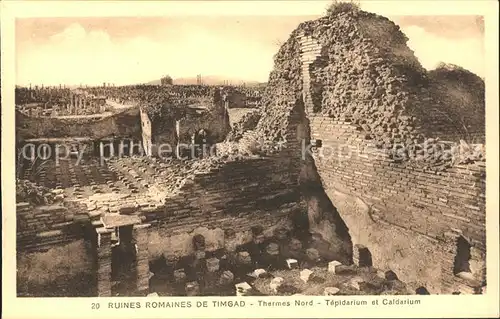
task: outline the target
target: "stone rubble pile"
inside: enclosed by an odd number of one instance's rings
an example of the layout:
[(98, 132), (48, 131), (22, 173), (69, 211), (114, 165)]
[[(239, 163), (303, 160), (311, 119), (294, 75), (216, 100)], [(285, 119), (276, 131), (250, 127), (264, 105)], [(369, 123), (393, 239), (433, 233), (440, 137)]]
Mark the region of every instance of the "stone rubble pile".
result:
[(243, 116), (238, 122), (234, 123), (233, 127), (226, 137), (226, 141), (232, 141), (236, 142), (240, 140), (243, 136), (244, 132), (255, 129), (258, 123), (261, 118), (260, 110), (255, 110), (248, 113)]
[(287, 133), (287, 128), (290, 112), (302, 98), (302, 86), (300, 50), (300, 44), (297, 38), (299, 30), (294, 30), (290, 37), (281, 47), (274, 59), (274, 69), (271, 71), (261, 104), (261, 119), (257, 125), (256, 130), (265, 140), (275, 142), (286, 141)]

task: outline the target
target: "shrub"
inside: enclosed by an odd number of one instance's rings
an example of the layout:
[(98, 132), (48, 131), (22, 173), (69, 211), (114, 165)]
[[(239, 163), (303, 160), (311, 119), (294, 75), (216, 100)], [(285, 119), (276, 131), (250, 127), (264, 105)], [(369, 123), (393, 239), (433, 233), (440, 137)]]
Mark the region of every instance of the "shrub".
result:
[(337, 14), (343, 12), (348, 12), (359, 11), (360, 7), (359, 3), (356, 2), (352, 0), (348, 1), (334, 0), (332, 4), (329, 5), (326, 11), (327, 11), (327, 15), (332, 15)]

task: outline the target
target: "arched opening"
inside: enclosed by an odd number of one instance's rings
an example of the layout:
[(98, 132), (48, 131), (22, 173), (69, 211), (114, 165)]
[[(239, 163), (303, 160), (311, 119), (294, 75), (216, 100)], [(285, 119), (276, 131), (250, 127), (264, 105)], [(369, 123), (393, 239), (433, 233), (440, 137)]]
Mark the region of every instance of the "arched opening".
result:
[(355, 249), (356, 250), (354, 255), (357, 257), (357, 262), (359, 267), (369, 267), (373, 266), (371, 253), (368, 248), (362, 245), (357, 245), (356, 244)]
[(469, 262), (471, 257), (471, 246), (469, 242), (463, 237), (459, 236), (456, 243), (456, 253), (454, 261), (454, 267), (453, 272), (455, 276), (461, 273), (471, 273), (470, 264)]

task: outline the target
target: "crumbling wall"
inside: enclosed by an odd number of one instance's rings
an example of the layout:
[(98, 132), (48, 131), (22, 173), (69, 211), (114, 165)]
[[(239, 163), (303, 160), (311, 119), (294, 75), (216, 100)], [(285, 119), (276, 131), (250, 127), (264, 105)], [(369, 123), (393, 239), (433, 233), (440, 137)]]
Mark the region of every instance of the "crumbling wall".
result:
[[(319, 233), (330, 242), (335, 249), (335, 253), (347, 263), (352, 262), (352, 250), (349, 231), (323, 190), (317, 176), (311, 176), (311, 172), (315, 171), (314, 164), (310, 156), (305, 150), (310, 141), (309, 121), (306, 115), (307, 108), (306, 104), (311, 102), (311, 96), (304, 93), (310, 89), (310, 84), (303, 78), (305, 67), (302, 54), (304, 50), (300, 37), (303, 33), (303, 28), (308, 28), (311, 22), (305, 22), (292, 32), (291, 36), (282, 46), (274, 59), (274, 68), (270, 75), (262, 101), (261, 118), (254, 131), (261, 151), (273, 151), (295, 163), (294, 169), (300, 174), (301, 192), (308, 208), (310, 231)], [(247, 137), (248, 132), (242, 135)], [(247, 142), (243, 139), (243, 143)]]
[(83, 239), (78, 239), (68, 243), (59, 245), (52, 245), (47, 251), (31, 251), (33, 252), (21, 251), (17, 251), (17, 292), (18, 296), (44, 297), (58, 297), (93, 296), (95, 287), (94, 276), (92, 272), (92, 267), (93, 260)]
[(290, 116), (295, 107), (302, 101), (302, 84), (301, 69), (302, 65), (300, 57), (300, 43), (296, 37), (299, 31), (293, 31), (290, 37), (282, 46), (274, 58), (274, 69), (271, 71), (267, 85), (262, 99), (261, 118), (255, 130), (264, 141), (279, 142), (287, 142), (289, 137), (295, 138), (289, 127), (293, 122), (293, 118)]
[(260, 111), (256, 110), (252, 110), (252, 111), (245, 114), (236, 122), (233, 125), (231, 129), (226, 138), (227, 141), (238, 141), (242, 138), (244, 133), (250, 130), (254, 130), (261, 118)]
[(79, 223), (80, 213), (69, 209), (60, 204), (38, 206), (34, 207), (30, 203), (23, 202), (16, 204), (16, 217), (17, 226), (16, 233), (18, 250), (31, 251), (44, 251), (58, 245), (64, 245), (79, 239), (83, 238), (83, 226)]
[(204, 111), (200, 114), (192, 112), (188, 114), (180, 120), (180, 125), (179, 140), (183, 143), (191, 143), (191, 136), (202, 129), (207, 130), (213, 143), (217, 143), (224, 140), (230, 129), (228, 113), (220, 112), (213, 110), (215, 111)]
[(444, 115), (442, 121), (434, 130), (440, 133), (440, 137), (445, 140), (456, 141), (460, 139), (470, 143), (485, 143), (485, 85), (483, 79), (469, 71), (455, 65), (443, 64), (428, 73), (431, 84), (430, 92), (439, 109), (440, 113)]

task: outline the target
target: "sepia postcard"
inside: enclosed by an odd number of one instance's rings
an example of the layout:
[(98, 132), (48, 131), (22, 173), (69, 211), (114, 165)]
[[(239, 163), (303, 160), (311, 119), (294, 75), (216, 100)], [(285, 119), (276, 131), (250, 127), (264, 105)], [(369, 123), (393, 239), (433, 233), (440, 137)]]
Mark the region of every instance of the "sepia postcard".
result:
[(290, 318), (499, 317), (498, 102), (498, 5), (496, 1), (424, 1), (287, 0), (267, 1), (1, 1), (2, 213), (3, 316), (13, 318)]

